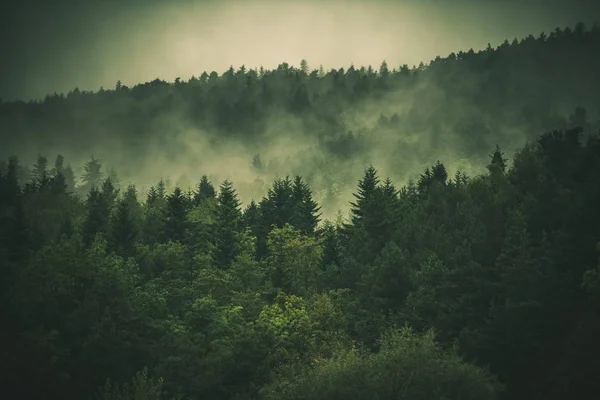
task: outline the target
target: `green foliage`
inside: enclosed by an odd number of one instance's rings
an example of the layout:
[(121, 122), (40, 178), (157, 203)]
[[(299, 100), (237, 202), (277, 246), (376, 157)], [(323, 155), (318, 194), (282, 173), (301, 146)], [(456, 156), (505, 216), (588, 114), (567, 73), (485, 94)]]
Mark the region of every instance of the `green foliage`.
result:
[(318, 271), (322, 258), (322, 247), (317, 239), (303, 235), (289, 224), (283, 227), (275, 229), (270, 232), (267, 241), (268, 255), (265, 261), (271, 274), (272, 286), (290, 293), (304, 296), (315, 291)]
[(97, 400), (162, 400), (161, 392), (163, 384), (163, 380), (161, 379), (156, 380), (152, 378), (148, 377), (147, 369), (143, 369), (142, 371), (138, 372), (132, 380), (131, 385), (125, 384), (120, 388), (118, 384), (113, 386), (109, 380), (107, 380), (106, 384), (97, 397)]
[(313, 367), (297, 367), (288, 371), (276, 379), (261, 392), (261, 399), (363, 399), (367, 398), (388, 399), (429, 399), (433, 398), (456, 399), (498, 399), (501, 385), (485, 371), (466, 363), (453, 353), (444, 351), (434, 340), (433, 334), (416, 335), (409, 329), (405, 328), (398, 331), (392, 331), (382, 338), (381, 348), (377, 354), (370, 354), (355, 348), (340, 352), (330, 359), (317, 361)]
[(240, 224), (241, 212), (239, 208), (239, 200), (231, 182), (226, 180), (223, 183), (220, 188), (215, 216), (214, 246), (214, 259), (216, 264), (223, 268), (227, 268), (235, 258), (239, 251), (239, 247), (237, 235), (240, 229)]
[[(479, 52), (463, 52), (414, 68), (389, 66), (310, 71), (306, 60), (297, 68), (284, 63), (273, 71), (231, 68), (221, 76), (216, 72), (172, 84), (158, 80), (131, 88), (118, 83), (115, 91), (75, 94), (38, 103), (0, 103), (0, 119), (16, 134), (52, 133), (58, 147), (75, 137), (71, 127), (98, 126), (97, 117), (143, 151), (147, 137), (159, 139), (165, 111), (192, 112), (189, 123), (209, 137), (201, 143), (227, 142), (233, 136), (255, 153), (250, 172), (256, 179), (250, 186), (224, 181), (217, 192), (207, 175), (201, 175), (195, 192), (182, 190), (188, 179), (164, 180), (149, 188), (142, 203), (134, 186), (121, 190), (115, 169), (109, 168), (106, 179), (99, 159), (88, 160), (79, 186), (65, 157), (58, 155), (51, 169), (42, 154), (30, 170), (13, 157), (0, 164), (0, 320), (2, 325), (0, 386), (16, 398), (107, 399), (187, 398), (192, 399), (541, 399), (588, 398), (599, 391), (600, 278), (597, 247), (600, 236), (600, 136), (593, 134), (592, 110), (598, 105), (596, 88), (577, 79), (599, 69), (592, 50), (600, 30), (577, 27)], [(314, 147), (282, 159), (266, 159), (263, 144), (273, 137), (268, 130), (289, 130)], [(341, 211), (334, 222), (320, 214), (333, 216), (357, 170), (371, 163), (368, 155), (395, 180), (381, 178), (374, 166), (367, 167), (358, 183), (347, 220)], [(160, 147), (184, 160), (186, 156), (174, 131)], [(468, 175), (450, 166), (465, 156), (485, 173)], [(375, 110), (372, 127), (363, 127), (361, 109)], [(511, 163), (500, 148), (513, 150), (526, 138), (530, 142), (515, 153)], [(256, 197), (242, 209), (237, 191)], [(411, 107), (395, 107), (401, 98), (412, 99)], [(99, 129), (86, 129), (91, 144)], [(572, 57), (555, 57), (568, 47)], [(491, 143), (499, 143), (487, 160)], [(134, 164), (136, 152), (126, 152)], [(568, 119), (561, 113), (575, 109)]]

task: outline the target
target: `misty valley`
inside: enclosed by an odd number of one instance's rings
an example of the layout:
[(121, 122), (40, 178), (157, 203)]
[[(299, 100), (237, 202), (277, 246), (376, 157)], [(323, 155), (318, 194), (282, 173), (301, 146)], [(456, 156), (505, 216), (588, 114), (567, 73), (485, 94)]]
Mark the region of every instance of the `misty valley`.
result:
[(383, 400), (588, 399), (600, 391), (600, 43), (600, 27), (580, 24), (505, 42), (497, 47), (453, 53), (416, 66), (351, 66), (328, 70), (302, 60), (297, 67), (284, 62), (274, 69), (238, 67), (169, 82), (159, 79), (129, 87), (120, 81), (111, 89), (48, 94), (43, 100), (0, 101), (0, 397), (14, 399), (160, 400), (165, 399), (379, 399)]

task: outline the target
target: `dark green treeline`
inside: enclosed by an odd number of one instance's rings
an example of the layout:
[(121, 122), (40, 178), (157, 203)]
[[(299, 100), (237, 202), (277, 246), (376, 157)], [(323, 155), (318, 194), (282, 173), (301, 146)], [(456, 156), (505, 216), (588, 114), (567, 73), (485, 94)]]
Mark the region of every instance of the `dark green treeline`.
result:
[[(236, 181), (241, 199), (258, 198), (273, 179), (300, 174), (311, 187), (325, 214), (331, 217), (350, 192), (363, 165), (374, 164), (397, 182), (406, 182), (412, 173), (423, 170), (438, 159), (446, 160), (450, 169), (460, 168), (471, 174), (485, 164), (490, 147), (499, 144), (510, 156), (527, 141), (534, 141), (541, 132), (579, 127), (596, 132), (599, 126), (600, 28), (578, 25), (514, 40), (479, 51), (459, 51), (418, 66), (399, 65), (353, 66), (326, 71), (303, 62), (297, 67), (284, 63), (274, 70), (241, 66), (220, 73), (199, 71), (197, 77), (169, 82), (160, 79), (129, 87), (118, 81), (114, 88), (88, 92), (75, 89), (67, 94), (50, 94), (42, 101), (0, 102), (0, 159), (15, 153), (31, 164), (38, 154), (64, 154), (75, 167), (93, 155), (117, 170), (124, 182), (133, 182), (144, 190), (161, 175), (185, 189), (196, 184), (198, 170), (219, 181), (226, 178), (216, 173), (232, 164), (251, 178)], [(241, 152), (245, 161), (234, 164), (230, 154)]]
[(53, 167), (41, 156), (26, 180), (17, 157), (10, 158), (0, 169), (0, 248), (2, 389), (16, 398), (61, 399), (367, 399), (582, 399), (599, 390), (600, 270), (597, 244), (600, 240), (600, 137), (573, 129), (550, 132), (518, 151), (510, 165), (498, 146), (491, 154), (486, 174), (471, 177), (459, 172), (450, 177), (441, 161), (422, 172), (419, 179), (400, 188), (369, 166), (357, 185), (348, 220), (323, 221), (310, 188), (301, 177), (276, 180), (261, 200), (241, 207), (234, 184), (226, 180), (217, 186), (201, 175), (195, 190), (167, 189), (163, 180), (151, 188), (143, 200), (134, 186), (121, 187), (104, 174), (100, 159), (87, 162), (85, 172), (86, 197), (75, 195), (72, 174), (59, 155)]

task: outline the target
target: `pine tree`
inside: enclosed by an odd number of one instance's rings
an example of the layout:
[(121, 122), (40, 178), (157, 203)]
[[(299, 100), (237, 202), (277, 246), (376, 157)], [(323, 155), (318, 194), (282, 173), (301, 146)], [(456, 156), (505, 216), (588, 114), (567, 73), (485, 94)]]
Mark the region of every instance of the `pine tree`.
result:
[(167, 240), (183, 242), (186, 238), (188, 205), (189, 201), (179, 187), (176, 187), (173, 193), (167, 197), (165, 230)]
[(156, 243), (162, 241), (165, 237), (164, 227), (165, 221), (165, 198), (160, 196), (160, 192), (153, 186), (148, 190), (146, 201), (143, 208), (142, 236), (144, 241), (147, 243)]
[(218, 198), (218, 204), (215, 217), (214, 244), (215, 244), (213, 258), (216, 264), (222, 268), (227, 268), (235, 258), (238, 252), (238, 234), (240, 231), (240, 217), (241, 219), (240, 204), (237, 195), (230, 181), (225, 180), (220, 187)]
[(312, 197), (312, 193), (307, 184), (303, 182), (300, 176), (297, 175), (292, 185), (292, 190), (291, 195), (294, 209), (294, 213), (291, 222), (294, 227), (304, 234), (313, 233), (315, 230), (319, 221), (320, 214), (318, 214), (320, 208)]
[(149, 208), (150, 207), (154, 206), (158, 200), (158, 193), (155, 187), (151, 186), (148, 191), (146, 198), (146, 204)]
[(492, 173), (496, 170), (499, 170), (503, 175), (506, 171), (507, 164), (506, 163), (507, 159), (504, 158), (504, 153), (500, 149), (499, 145), (496, 145), (495, 149), (490, 156), (491, 160), (490, 164), (488, 164), (487, 169)]
[(365, 174), (363, 179), (359, 181), (357, 193), (352, 195), (356, 198), (355, 202), (351, 202), (351, 217), (352, 225), (359, 225), (367, 212), (375, 206), (376, 190), (379, 183), (379, 179), (377, 175), (377, 171), (373, 166), (370, 166), (365, 170)]
[(306, 59), (302, 59), (300, 63), (300, 70), (304, 75), (308, 75), (309, 71), (309, 67), (308, 63)]
[(116, 253), (124, 257), (132, 256), (135, 245), (139, 232), (138, 227), (134, 219), (130, 202), (127, 198), (119, 199), (116, 209), (116, 211), (111, 220), (110, 233), (110, 244)]
[(82, 182), (86, 191), (101, 184), (103, 176), (103, 174), (101, 171), (102, 165), (99, 160), (92, 157), (84, 166), (84, 173), (82, 177)]
[(115, 169), (113, 168), (112, 168), (109, 170), (108, 177), (111, 181), (113, 186), (118, 190), (120, 190), (121, 186), (121, 181)]
[(322, 228), (319, 229), (319, 235), (322, 239), (323, 247), (323, 266), (326, 267), (333, 265), (339, 266), (340, 262), (340, 258), (342, 251), (341, 244), (339, 239), (338, 230), (332, 222), (326, 220), (323, 224)]
[(253, 200), (251, 200), (250, 204), (246, 207), (242, 214), (241, 224), (243, 228), (249, 228), (253, 236), (258, 236), (260, 220), (260, 209), (257, 203)]
[(263, 199), (260, 204), (262, 219), (261, 225), (268, 231), (273, 224), (280, 229), (287, 223), (292, 223), (294, 214), (294, 205), (292, 201), (292, 183), (288, 176), (284, 179), (275, 180), (272, 187), (268, 189), (266, 198)]
[(123, 199), (128, 205), (131, 211), (132, 216), (136, 224), (140, 224), (143, 217), (143, 211), (142, 206), (138, 200), (137, 191), (136, 187), (133, 185), (129, 185), (123, 195)]
[(55, 196), (65, 195), (68, 191), (66, 182), (65, 177), (62, 172), (58, 172), (49, 180), (49, 184), (50, 192)]
[(109, 208), (107, 204), (106, 199), (97, 187), (91, 187), (93, 188), (89, 191), (85, 207), (86, 211), (82, 231), (83, 242), (88, 246), (92, 244), (95, 238), (96, 234), (100, 233), (106, 235), (108, 226), (109, 216)]
[(109, 214), (111, 213), (114, 207), (119, 194), (119, 189), (116, 189), (113, 183), (112, 178), (107, 177), (102, 184), (102, 194), (105, 203), (108, 209)]
[(166, 192), (167, 190), (166, 185), (167, 187), (165, 180), (161, 179), (158, 184), (156, 188), (157, 194), (157, 198), (160, 199), (165, 199), (166, 197)]
[(443, 185), (447, 183), (448, 174), (446, 169), (444, 165), (438, 160), (431, 170), (431, 173), (433, 180)]
[(64, 169), (62, 172), (64, 177), (67, 190), (68, 193), (73, 193), (75, 190), (75, 175), (73, 171), (71, 166), (68, 164)]
[(49, 182), (49, 172), (47, 168), (48, 164), (47, 158), (41, 155), (39, 155), (31, 175), (31, 179), (36, 186), (43, 187)]
[(215, 188), (214, 188), (213, 184), (209, 181), (207, 176), (203, 175), (199, 184), (198, 190), (194, 196), (194, 201), (195, 205), (200, 204), (203, 200), (211, 198), (215, 198), (216, 194)]
[(51, 172), (52, 176), (53, 175), (60, 173), (63, 173), (64, 175), (64, 157), (60, 154), (56, 157), (53, 170)]

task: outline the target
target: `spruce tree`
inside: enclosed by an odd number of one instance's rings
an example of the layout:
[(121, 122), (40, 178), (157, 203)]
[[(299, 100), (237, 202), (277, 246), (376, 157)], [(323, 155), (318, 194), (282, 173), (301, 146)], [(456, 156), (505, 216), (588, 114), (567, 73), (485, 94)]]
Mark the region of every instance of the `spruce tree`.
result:
[(292, 183), (288, 176), (284, 179), (279, 179), (274, 182), (272, 187), (267, 192), (267, 196), (261, 202), (262, 225), (268, 230), (274, 225), (279, 228), (281, 228), (287, 223), (292, 223), (294, 212), (294, 205), (292, 201), (292, 195), (293, 191), (292, 187)]
[(118, 254), (124, 257), (132, 256), (136, 241), (139, 233), (138, 228), (134, 219), (130, 202), (125, 197), (117, 202), (116, 211), (111, 220), (110, 233), (110, 243), (113, 250)]
[(111, 177), (108, 177), (103, 181), (102, 186), (102, 195), (104, 199), (106, 205), (108, 209), (109, 214), (111, 213), (114, 207), (119, 194), (119, 190), (114, 185)]
[(85, 244), (89, 246), (94, 240), (97, 233), (106, 234), (109, 220), (109, 208), (106, 199), (97, 187), (92, 187), (88, 194), (87, 200), (85, 206), (85, 217), (82, 229), (82, 237)]
[(92, 157), (84, 166), (84, 173), (82, 177), (82, 181), (85, 190), (91, 189), (92, 187), (96, 187), (100, 185), (102, 181), (103, 175), (101, 171), (102, 165), (99, 160)]
[(314, 232), (319, 221), (320, 214), (318, 214), (320, 208), (316, 202), (312, 197), (312, 193), (307, 184), (302, 181), (301, 177), (296, 176), (292, 186), (292, 191), (291, 195), (294, 208), (294, 212), (292, 221), (292, 225), (301, 232), (305, 234), (312, 233)]
[(253, 200), (251, 200), (250, 204), (245, 208), (242, 214), (241, 224), (243, 228), (250, 228), (252, 236), (257, 236), (259, 228), (260, 220), (260, 209), (257, 203)]
[(497, 170), (504, 174), (506, 172), (506, 168), (507, 164), (506, 163), (507, 159), (504, 158), (504, 153), (500, 149), (499, 145), (496, 145), (495, 149), (490, 156), (491, 160), (487, 167), (492, 174), (496, 170)]
[(53, 170), (51, 171), (53, 175), (59, 173), (64, 173), (64, 157), (60, 154), (56, 157)]
[(431, 170), (431, 173), (433, 180), (443, 185), (445, 185), (447, 181), (448, 175), (447, 171), (444, 165), (438, 160)]
[(68, 193), (73, 193), (75, 190), (75, 175), (73, 171), (71, 166), (68, 164), (63, 170), (62, 172), (64, 177), (67, 190)]
[(194, 195), (194, 204), (196, 205), (200, 204), (203, 200), (211, 198), (215, 198), (216, 194), (215, 188), (214, 188), (213, 184), (209, 181), (207, 175), (202, 175), (197, 192)]
[(359, 181), (357, 192), (353, 194), (356, 200), (350, 203), (351, 205), (351, 219), (352, 225), (356, 226), (360, 225), (366, 213), (367, 213), (377, 205), (375, 204), (376, 198), (376, 190), (379, 183), (379, 179), (377, 175), (377, 171), (373, 166), (369, 166), (365, 171), (365, 174), (363, 179)]
[(39, 155), (31, 175), (31, 179), (34, 185), (41, 187), (45, 186), (48, 182), (50, 177), (49, 176), (49, 172), (47, 168), (48, 164), (47, 158), (41, 155)]
[(213, 258), (216, 264), (222, 268), (227, 268), (235, 258), (238, 252), (238, 234), (240, 230), (240, 219), (241, 215), (240, 208), (240, 204), (235, 190), (230, 181), (225, 180), (220, 187), (218, 198), (218, 202), (215, 219), (214, 240), (214, 249)]
[(167, 240), (183, 242), (186, 236), (187, 222), (188, 200), (180, 188), (176, 187), (173, 193), (167, 197), (166, 212), (165, 231)]

